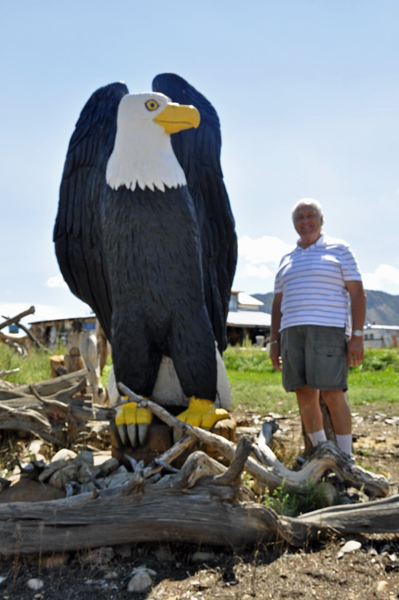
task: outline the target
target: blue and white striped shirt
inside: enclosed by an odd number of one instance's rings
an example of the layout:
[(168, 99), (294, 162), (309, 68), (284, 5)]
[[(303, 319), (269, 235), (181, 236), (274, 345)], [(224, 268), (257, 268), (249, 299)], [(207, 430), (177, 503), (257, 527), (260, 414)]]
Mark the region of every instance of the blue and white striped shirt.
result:
[(313, 245), (305, 249), (298, 246), (282, 258), (275, 280), (275, 294), (282, 293), (282, 300), (281, 309), (282, 315), (280, 331), (288, 327), (308, 324), (346, 328), (346, 333), (350, 336), (351, 330), (349, 318), (349, 295), (345, 285), (345, 281), (361, 281), (361, 273), (357, 262), (348, 244), (341, 240), (323, 234)]

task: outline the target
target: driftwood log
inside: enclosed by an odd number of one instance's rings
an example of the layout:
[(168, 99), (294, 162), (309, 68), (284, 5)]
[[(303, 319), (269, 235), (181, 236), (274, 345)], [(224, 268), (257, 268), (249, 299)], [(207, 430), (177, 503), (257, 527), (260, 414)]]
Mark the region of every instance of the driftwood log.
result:
[(4, 555), (71, 551), (123, 543), (152, 542), (184, 542), (234, 547), (280, 541), (299, 547), (329, 533), (399, 533), (399, 496), (355, 506), (336, 507), (313, 512), (296, 519), (278, 516), (273, 510), (252, 501), (251, 492), (241, 485), (241, 472), (246, 466), (251, 448), (249, 440), (243, 437), (239, 442), (231, 464), (228, 469), (199, 451), (189, 456), (180, 472), (163, 478), (157, 483), (149, 483), (146, 477), (151, 471), (146, 471), (138, 464), (133, 478), (126, 484), (118, 488), (99, 490), (60, 500), (35, 503), (20, 502), (0, 505), (0, 553)]
[(114, 410), (95, 405), (83, 398), (73, 397), (86, 385), (87, 369), (83, 370), (32, 385), (20, 386), (0, 390), (0, 429), (6, 429), (27, 431), (61, 447), (67, 447), (76, 440), (80, 432), (85, 426), (88, 421), (110, 421), (114, 414)]

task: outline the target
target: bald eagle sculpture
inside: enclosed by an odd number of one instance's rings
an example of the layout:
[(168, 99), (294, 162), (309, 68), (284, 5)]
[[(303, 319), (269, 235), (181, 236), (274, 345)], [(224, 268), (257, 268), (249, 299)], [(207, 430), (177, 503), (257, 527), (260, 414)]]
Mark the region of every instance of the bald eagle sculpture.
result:
[[(210, 103), (181, 77), (171, 74), (162, 74), (153, 79), (153, 93), (129, 94), (125, 83), (115, 83), (99, 89), (91, 97), (83, 109), (70, 142), (61, 183), (59, 204), (54, 233), (56, 253), (61, 271), (72, 292), (94, 310), (112, 346), (116, 381), (121, 381), (140, 396), (151, 397), (163, 354), (171, 357), (185, 396), (191, 399), (189, 409), (180, 417), (190, 423), (208, 427), (228, 413), (213, 406), (216, 396), (215, 340), (222, 353), (226, 345), (226, 321), (231, 287), (236, 265), (237, 245), (233, 219), (220, 165), (221, 138), (218, 116)], [(132, 445), (136, 444), (136, 423), (143, 424), (142, 444), (151, 416), (149, 412), (131, 403), (117, 417), (120, 433), (126, 423)]]

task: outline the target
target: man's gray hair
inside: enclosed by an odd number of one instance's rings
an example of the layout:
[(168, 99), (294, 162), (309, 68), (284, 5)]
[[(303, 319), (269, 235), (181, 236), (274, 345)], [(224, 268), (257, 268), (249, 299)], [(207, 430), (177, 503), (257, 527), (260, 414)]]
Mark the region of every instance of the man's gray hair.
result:
[(311, 198), (304, 198), (300, 200), (294, 205), (292, 212), (292, 219), (294, 222), (295, 214), (296, 212), (299, 207), (304, 206), (310, 206), (315, 209), (315, 210), (322, 219), (323, 217), (323, 212), (321, 204), (318, 201)]

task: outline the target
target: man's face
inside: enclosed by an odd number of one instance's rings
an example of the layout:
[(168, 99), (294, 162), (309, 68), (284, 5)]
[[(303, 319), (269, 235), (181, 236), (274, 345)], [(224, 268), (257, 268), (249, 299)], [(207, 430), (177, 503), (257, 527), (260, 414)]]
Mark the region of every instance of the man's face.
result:
[(299, 206), (295, 212), (294, 217), (294, 226), (301, 239), (302, 245), (306, 247), (316, 242), (319, 238), (321, 234), (321, 229), (323, 222), (323, 218), (319, 215), (317, 211), (313, 206), (304, 204)]

